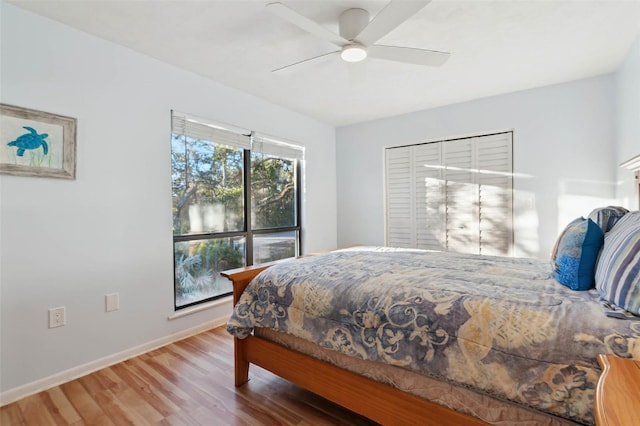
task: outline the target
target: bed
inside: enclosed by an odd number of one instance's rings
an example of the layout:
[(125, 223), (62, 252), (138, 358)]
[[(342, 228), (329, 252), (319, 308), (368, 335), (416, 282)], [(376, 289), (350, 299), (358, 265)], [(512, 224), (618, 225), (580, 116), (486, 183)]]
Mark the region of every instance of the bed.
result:
[(235, 385), (247, 383), (249, 364), (255, 364), (381, 424), (594, 424), (594, 394), (601, 371), (596, 357), (601, 353), (640, 360), (640, 321), (629, 314), (606, 316), (599, 290), (575, 291), (557, 282), (548, 261), (376, 247), (358, 247), (266, 265), (227, 272), (234, 285), (234, 309), (226, 329), (235, 336)]

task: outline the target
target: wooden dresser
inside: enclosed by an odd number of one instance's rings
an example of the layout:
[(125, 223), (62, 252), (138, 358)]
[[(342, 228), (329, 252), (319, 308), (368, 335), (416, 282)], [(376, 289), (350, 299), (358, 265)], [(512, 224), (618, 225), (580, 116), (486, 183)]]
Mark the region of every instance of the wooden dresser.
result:
[(640, 361), (607, 355), (598, 355), (598, 361), (603, 371), (598, 383), (596, 392), (595, 411), (596, 425), (601, 426), (640, 426)]

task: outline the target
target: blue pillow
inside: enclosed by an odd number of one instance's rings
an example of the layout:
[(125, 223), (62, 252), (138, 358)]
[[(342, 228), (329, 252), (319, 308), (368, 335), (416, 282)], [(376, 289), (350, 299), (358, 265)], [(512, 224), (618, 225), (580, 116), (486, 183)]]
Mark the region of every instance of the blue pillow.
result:
[(557, 281), (573, 290), (587, 290), (594, 287), (594, 271), (598, 255), (604, 241), (604, 234), (600, 226), (590, 219), (580, 217), (569, 223), (560, 235), (553, 250), (551, 261), (553, 270), (552, 274)]

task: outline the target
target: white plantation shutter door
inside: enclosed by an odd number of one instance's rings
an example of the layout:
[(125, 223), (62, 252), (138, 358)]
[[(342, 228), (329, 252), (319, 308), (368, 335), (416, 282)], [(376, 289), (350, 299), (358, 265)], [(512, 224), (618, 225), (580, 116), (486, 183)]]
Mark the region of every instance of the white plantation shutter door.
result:
[(424, 249), (439, 250), (446, 250), (446, 235), (445, 230), (446, 204), (443, 175), (445, 170), (441, 167), (442, 159), (442, 144), (436, 143), (413, 146), (414, 152), (413, 158), (416, 170), (414, 182), (416, 218), (416, 243), (413, 247)]
[(512, 255), (513, 237), (513, 195), (512, 132), (385, 149), (386, 172), (385, 177), (386, 215), (386, 244), (390, 246), (452, 251), (466, 253), (501, 255)]
[(414, 193), (411, 186), (413, 170), (413, 163), (411, 159), (411, 151), (413, 147), (403, 147), (391, 150), (386, 150), (386, 214), (387, 218), (386, 231), (387, 244), (396, 247), (414, 247), (415, 243), (414, 199)]
[(479, 253), (478, 213), (478, 188), (474, 181), (475, 176), (474, 169), (474, 145), (471, 139), (461, 139), (442, 142), (444, 154), (444, 171), (446, 206), (446, 250), (462, 253)]
[(512, 132), (504, 133), (477, 138), (477, 158), (479, 201), (479, 223), (480, 253), (490, 255), (512, 255), (513, 239), (513, 175)]

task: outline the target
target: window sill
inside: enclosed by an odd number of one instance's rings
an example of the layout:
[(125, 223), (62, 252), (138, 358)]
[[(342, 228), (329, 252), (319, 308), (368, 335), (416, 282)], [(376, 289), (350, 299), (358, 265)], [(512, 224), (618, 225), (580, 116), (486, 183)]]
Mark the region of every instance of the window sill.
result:
[(229, 304), (231, 307), (233, 299), (233, 295), (229, 295), (229, 296), (209, 302), (188, 308), (182, 309), (168, 316), (168, 320), (172, 320), (180, 318), (197, 313), (202, 311)]

